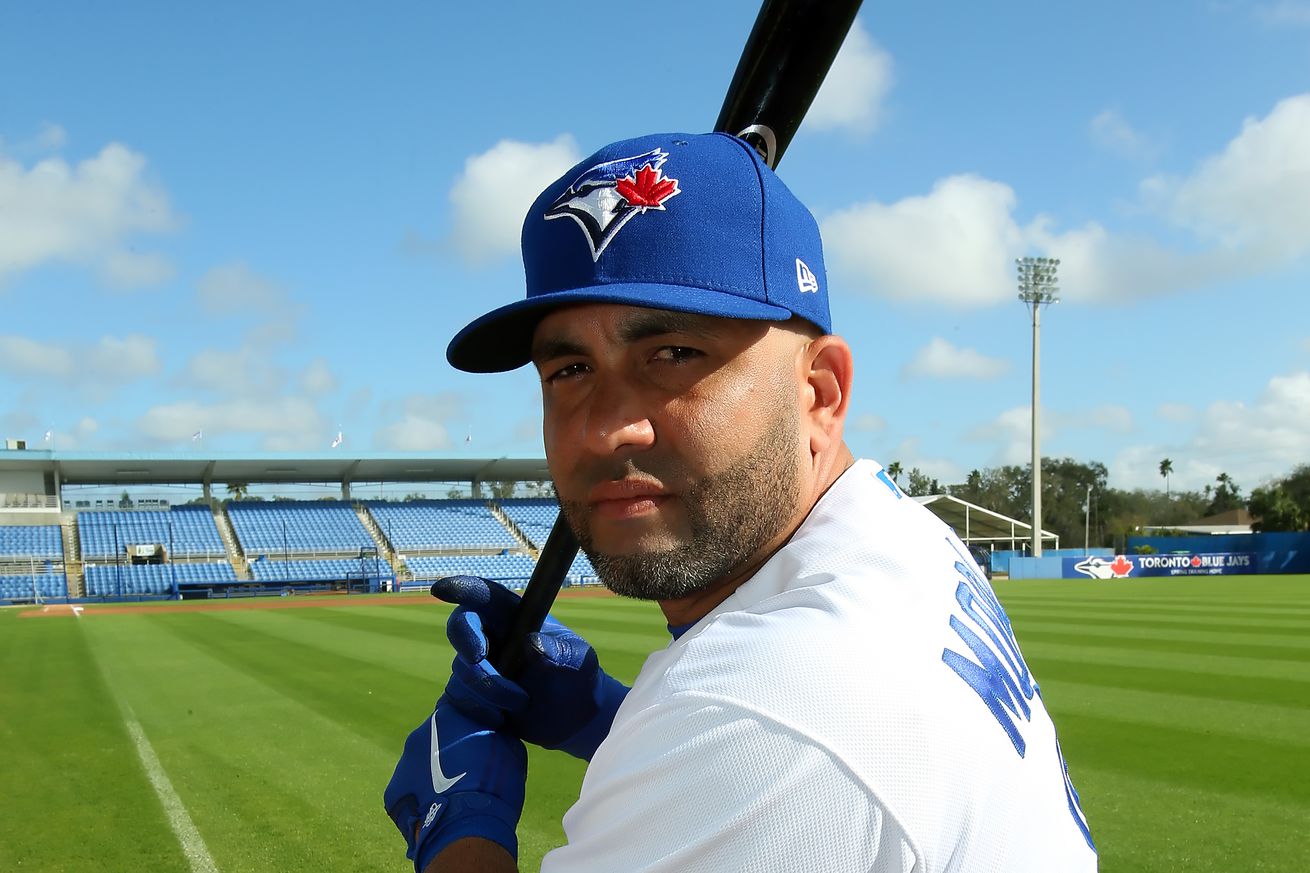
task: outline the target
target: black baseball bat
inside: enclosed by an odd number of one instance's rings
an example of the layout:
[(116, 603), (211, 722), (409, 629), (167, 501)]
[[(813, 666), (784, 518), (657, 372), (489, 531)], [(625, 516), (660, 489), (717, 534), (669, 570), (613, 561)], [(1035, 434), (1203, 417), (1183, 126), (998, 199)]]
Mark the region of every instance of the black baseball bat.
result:
[[(741, 56), (714, 130), (732, 133), (751, 143), (770, 167), (775, 168), (800, 125), (847, 34), (860, 5), (860, 0), (764, 0)], [(509, 633), (492, 652), (492, 659), (501, 673), (513, 679), (521, 670), (526, 653), (526, 637), (541, 627), (577, 553), (579, 544), (561, 512), (540, 554)]]

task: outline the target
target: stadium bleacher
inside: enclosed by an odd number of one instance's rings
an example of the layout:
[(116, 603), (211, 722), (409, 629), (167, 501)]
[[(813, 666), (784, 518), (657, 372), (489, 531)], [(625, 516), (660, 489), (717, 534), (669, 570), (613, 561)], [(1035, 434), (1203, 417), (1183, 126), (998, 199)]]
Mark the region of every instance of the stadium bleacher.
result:
[(364, 558), (344, 559), (262, 560), (251, 561), (250, 567), (253, 578), (259, 582), (322, 582), (388, 578), (394, 575), (392, 568), (385, 560), (369, 556)]
[(22, 602), (30, 602), (38, 598), (45, 599), (68, 598), (67, 580), (64, 573), (12, 574), (0, 575), (0, 600)]
[(538, 549), (543, 547), (559, 513), (558, 503), (552, 498), (512, 498), (499, 500), (498, 503), (508, 517)]
[(504, 582), (509, 587), (522, 587), (530, 577), (535, 564), (531, 556), (520, 554), (504, 554), (500, 555), (452, 555), (408, 557), (406, 562), (415, 580), (430, 580), (455, 575), (472, 575)]
[(338, 501), (299, 502), (295, 501), (232, 501), (227, 506), (228, 516), (238, 540), (246, 555), (252, 559), (260, 555), (294, 556), (315, 555), (342, 555), (375, 548), (376, 544), (350, 504)]
[(0, 561), (43, 560), (63, 561), (63, 546), (60, 528), (56, 525), (8, 525), (0, 527)]
[(86, 589), (87, 595), (93, 597), (110, 596), (167, 595), (172, 593), (175, 579), (179, 589), (187, 587), (214, 587), (234, 584), (238, 581), (232, 566), (225, 562), (197, 562), (150, 564), (133, 564), (124, 562), (109, 564), (88, 564), (85, 569)]
[(227, 554), (210, 509), (206, 506), (182, 506), (166, 510), (82, 511), (76, 516), (82, 557), (86, 559), (117, 558), (130, 546), (156, 544), (166, 547), (173, 558), (222, 558)]
[(456, 500), (452, 499), (397, 502), (369, 501), (367, 507), (383, 534), (397, 551), (406, 552), (448, 550), (479, 550), (515, 548), (521, 546), (482, 500)]

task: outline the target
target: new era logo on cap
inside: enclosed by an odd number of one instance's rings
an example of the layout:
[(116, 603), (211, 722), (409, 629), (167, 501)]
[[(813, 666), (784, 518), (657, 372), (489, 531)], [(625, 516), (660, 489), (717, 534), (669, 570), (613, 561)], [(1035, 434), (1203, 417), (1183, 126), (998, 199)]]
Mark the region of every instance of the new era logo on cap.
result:
[(800, 258), (796, 258), (796, 275), (798, 288), (801, 293), (817, 293), (819, 289), (818, 279), (806, 264)]

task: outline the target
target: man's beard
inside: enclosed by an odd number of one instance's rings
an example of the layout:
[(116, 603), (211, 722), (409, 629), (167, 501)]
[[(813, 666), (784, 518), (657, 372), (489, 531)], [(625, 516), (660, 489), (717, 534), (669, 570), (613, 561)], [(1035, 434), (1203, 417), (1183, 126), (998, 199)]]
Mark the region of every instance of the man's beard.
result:
[[(665, 600), (682, 598), (705, 589), (746, 563), (788, 524), (796, 511), (801, 491), (797, 465), (799, 434), (795, 425), (780, 417), (740, 461), (721, 472), (707, 477), (677, 497), (686, 509), (692, 538), (678, 547), (661, 551), (632, 554), (609, 554), (597, 551), (586, 523), (586, 503), (561, 500), (562, 509), (603, 584), (616, 594), (640, 599)], [(641, 466), (628, 461), (622, 475), (642, 472)]]

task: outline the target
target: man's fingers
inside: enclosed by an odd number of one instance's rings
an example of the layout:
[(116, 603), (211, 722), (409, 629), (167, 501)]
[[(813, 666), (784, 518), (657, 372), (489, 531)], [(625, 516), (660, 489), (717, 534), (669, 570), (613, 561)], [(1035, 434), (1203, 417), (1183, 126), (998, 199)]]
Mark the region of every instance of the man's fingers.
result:
[(482, 611), (490, 607), (498, 610), (508, 610), (512, 613), (517, 610), (520, 599), (517, 595), (497, 583), (479, 577), (464, 575), (441, 578), (433, 583), (430, 590), (432, 596), (449, 603), (465, 606), (471, 609)]
[(487, 658), (489, 647), (481, 617), (466, 606), (460, 606), (452, 614), (447, 622), (447, 638), (461, 659), (474, 664)]

